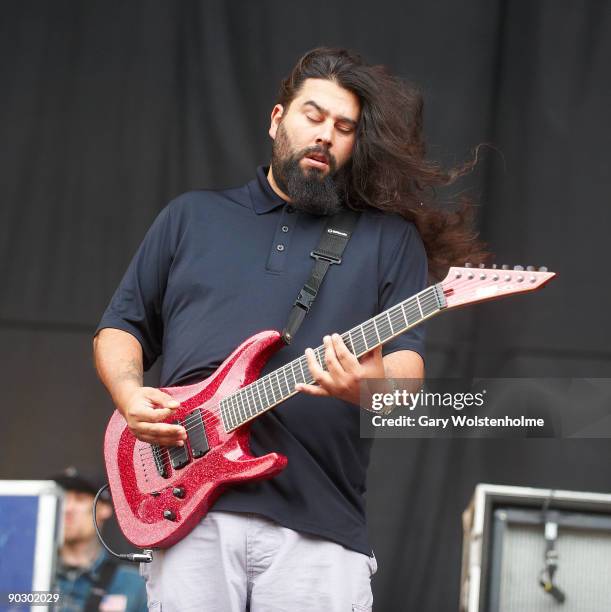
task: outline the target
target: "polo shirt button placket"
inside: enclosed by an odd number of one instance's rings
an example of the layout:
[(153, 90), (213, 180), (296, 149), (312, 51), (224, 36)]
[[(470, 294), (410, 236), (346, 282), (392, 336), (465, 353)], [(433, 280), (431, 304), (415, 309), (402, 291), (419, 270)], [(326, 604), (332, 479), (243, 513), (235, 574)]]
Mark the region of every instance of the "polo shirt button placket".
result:
[(280, 211), (280, 215), (278, 219), (270, 252), (268, 258), (266, 269), (273, 272), (280, 272), (284, 271), (290, 247), (290, 243), (294, 233), (298, 215), (296, 209), (287, 203)]

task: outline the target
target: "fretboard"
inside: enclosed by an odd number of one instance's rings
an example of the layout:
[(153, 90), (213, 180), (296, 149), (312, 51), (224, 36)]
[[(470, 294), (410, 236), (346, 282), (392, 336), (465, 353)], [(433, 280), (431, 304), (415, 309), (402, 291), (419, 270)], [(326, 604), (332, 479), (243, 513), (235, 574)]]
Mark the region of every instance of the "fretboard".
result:
[[(297, 393), (295, 386), (299, 383), (312, 384), (314, 381), (309, 371), (305, 354), (255, 381), (222, 400), (220, 406), (224, 428), (228, 432), (253, 419)], [(447, 305), (441, 285), (437, 284), (427, 288), (415, 295), (342, 334), (341, 336), (348, 349), (357, 357), (390, 340), (437, 313)], [(320, 366), (326, 370), (324, 357), (325, 347), (322, 345), (313, 350)]]

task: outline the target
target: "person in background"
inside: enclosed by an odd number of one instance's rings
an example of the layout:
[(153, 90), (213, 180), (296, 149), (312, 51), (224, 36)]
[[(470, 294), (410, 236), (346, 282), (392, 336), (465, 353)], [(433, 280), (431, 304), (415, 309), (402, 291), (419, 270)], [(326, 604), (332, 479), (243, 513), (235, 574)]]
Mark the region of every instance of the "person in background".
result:
[[(88, 612), (99, 610), (105, 612), (138, 612), (147, 610), (145, 584), (136, 567), (130, 567), (111, 557), (102, 547), (96, 535), (92, 517), (92, 506), (95, 495), (106, 481), (98, 474), (78, 470), (74, 467), (69, 467), (53, 478), (65, 491), (64, 510), (64, 540), (59, 552), (56, 587), (61, 594), (61, 604), (58, 610), (65, 612), (83, 611)], [(105, 491), (106, 497), (101, 496), (97, 505), (97, 521), (99, 529), (112, 515), (113, 511), (109, 496)]]

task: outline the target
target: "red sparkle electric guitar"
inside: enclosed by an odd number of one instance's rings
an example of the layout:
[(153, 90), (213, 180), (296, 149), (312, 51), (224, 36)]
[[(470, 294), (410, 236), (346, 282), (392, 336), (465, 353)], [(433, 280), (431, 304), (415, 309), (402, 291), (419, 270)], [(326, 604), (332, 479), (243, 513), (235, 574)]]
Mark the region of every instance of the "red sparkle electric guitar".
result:
[[(177, 542), (194, 528), (227, 485), (274, 476), (286, 466), (287, 458), (274, 452), (260, 457), (251, 456), (249, 446), (249, 425), (251, 421), (296, 393), (294, 388), (297, 383), (313, 383), (304, 355), (259, 379), (259, 373), (270, 356), (284, 345), (279, 334), (274, 330), (261, 332), (243, 341), (211, 376), (196, 384), (162, 389), (181, 403), (168, 422), (180, 422), (186, 428), (187, 440), (183, 447), (162, 447), (140, 441), (133, 436), (120, 412), (115, 411), (106, 430), (104, 449), (108, 478), (118, 521), (125, 536), (136, 546), (144, 548), (165, 548)], [(341, 335), (347, 347), (358, 357), (433, 316), (451, 308), (533, 290), (542, 287), (556, 275), (544, 268), (473, 268), (467, 267), (452, 267), (443, 282), (431, 286)], [(324, 346), (314, 349), (318, 360), (324, 368)]]

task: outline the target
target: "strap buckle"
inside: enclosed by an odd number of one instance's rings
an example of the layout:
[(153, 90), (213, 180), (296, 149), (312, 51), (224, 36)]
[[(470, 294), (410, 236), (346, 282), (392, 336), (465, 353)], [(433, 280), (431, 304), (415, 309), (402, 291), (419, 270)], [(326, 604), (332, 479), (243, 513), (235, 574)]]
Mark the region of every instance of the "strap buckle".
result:
[(293, 305), (298, 305), (302, 307), (307, 313), (312, 305), (316, 297), (316, 292), (312, 292), (312, 290), (306, 286), (302, 287), (296, 300)]
[(336, 257), (314, 250), (310, 252), (310, 256), (317, 260), (321, 260), (326, 261), (331, 264), (341, 264), (342, 258), (340, 257)]

